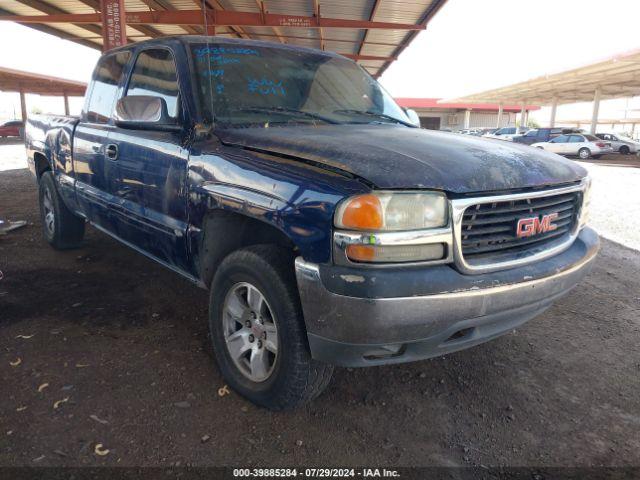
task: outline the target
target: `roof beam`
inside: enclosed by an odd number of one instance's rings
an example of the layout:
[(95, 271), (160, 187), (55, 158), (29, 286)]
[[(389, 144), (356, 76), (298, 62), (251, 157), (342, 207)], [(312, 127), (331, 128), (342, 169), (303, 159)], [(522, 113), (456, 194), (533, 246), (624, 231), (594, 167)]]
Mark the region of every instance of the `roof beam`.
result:
[[(369, 21), (373, 21), (378, 9), (380, 4), (380, 0), (375, 0), (370, 14), (369, 17)], [(360, 45), (357, 53), (359, 56), (362, 52), (362, 50), (367, 39), (369, 32), (368, 28), (364, 33), (361, 44)]]
[[(67, 14), (65, 11), (56, 7), (46, 3), (40, 0), (16, 0), (17, 2), (39, 11), (48, 15)], [(100, 26), (94, 25), (89, 25), (73, 24), (76, 26), (93, 33), (101, 34), (102, 30)], [(92, 23), (101, 23), (101, 19), (95, 22), (89, 22)]]
[[(319, 19), (321, 14), (320, 13), (320, 5), (319, 0), (313, 0), (314, 8), (314, 12), (315, 16)], [(322, 28), (319, 29), (320, 43), (320, 49), (325, 51), (325, 47), (324, 32)]]
[[(322, 18), (294, 15), (282, 15), (278, 14), (226, 11), (206, 11), (210, 25), (221, 26), (291, 27), (302, 28), (345, 28), (420, 31), (426, 28), (424, 24), (409, 24), (385, 22), (378, 22), (331, 18)], [(176, 10), (172, 11), (126, 12), (126, 24), (131, 25), (149, 24), (186, 25), (202, 25), (203, 10)], [(28, 23), (43, 24), (68, 23), (85, 24), (92, 24), (101, 22), (100, 14), (74, 14), (60, 13), (41, 16), (26, 16), (16, 15), (0, 17), (0, 20)], [(32, 2), (41, 0), (20, 0)]]
[[(225, 9), (219, 0), (204, 0), (206, 5), (207, 5), (213, 10), (225, 11)], [(246, 39), (250, 38), (242, 28), (234, 26), (228, 26), (229, 28), (237, 37)], [(195, 3), (201, 5), (202, 4), (201, 0), (194, 0)]]
[[(63, 39), (73, 41), (89, 48), (101, 50), (101, 45), (95, 42), (90, 41), (90, 38), (79, 38), (69, 33), (52, 27), (47, 25), (27, 24), (20, 23), (20, 25)], [(4, 16), (13, 15), (13, 13), (0, 8), (0, 19)], [(100, 39), (102, 38), (100, 34)]]
[[(151, 10), (162, 11), (171, 11), (176, 10), (172, 5), (168, 3), (163, 0), (142, 0)], [(194, 34), (201, 34), (200, 30), (197, 29), (191, 26), (184, 25), (180, 25), (187, 33)], [(155, 37), (162, 36), (162, 32), (156, 30), (157, 34)], [(143, 31), (136, 27), (135, 27), (138, 30)]]
[[(419, 23), (422, 27), (423, 31), (429, 22), (448, 0), (434, 0), (430, 7), (422, 17)], [(400, 46), (397, 47), (392, 54), (392, 56), (397, 58), (415, 38), (420, 31), (410, 31), (405, 37)], [(386, 62), (378, 71), (375, 78), (379, 78), (384, 73), (391, 63), (392, 62)]]
[[(265, 7), (264, 1), (260, 0), (255, 0), (256, 4), (262, 15), (266, 14), (267, 12), (266, 8)], [(276, 27), (272, 27), (273, 32), (274, 32), (279, 40), (281, 44), (286, 44), (286, 42), (283, 38), (282, 36), (282, 32)]]

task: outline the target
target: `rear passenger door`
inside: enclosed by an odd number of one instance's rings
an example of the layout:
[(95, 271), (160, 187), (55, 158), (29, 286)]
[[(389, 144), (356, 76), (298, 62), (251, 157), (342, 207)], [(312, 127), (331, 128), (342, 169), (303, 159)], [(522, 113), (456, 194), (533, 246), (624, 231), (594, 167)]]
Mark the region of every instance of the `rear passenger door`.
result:
[(562, 154), (567, 154), (569, 136), (565, 135), (560, 135), (549, 141), (545, 148), (546, 149), (555, 153)]
[(112, 115), (116, 99), (125, 77), (125, 71), (131, 55), (131, 51), (122, 51), (101, 57), (94, 71), (90, 88), (87, 94), (80, 121), (75, 130), (73, 140), (73, 168), (76, 181), (76, 194), (79, 206), (83, 214), (95, 224), (110, 231), (114, 230), (113, 216), (110, 208), (118, 185), (117, 176), (117, 164), (105, 156), (108, 133), (113, 129)]
[(567, 144), (567, 149), (566, 153), (572, 155), (577, 155), (580, 148), (585, 147), (586, 140), (583, 136), (579, 135), (569, 135), (569, 140)]
[[(116, 125), (109, 135), (110, 148), (117, 153), (117, 162), (119, 170), (119, 184), (116, 194), (119, 198), (118, 235), (122, 239), (143, 251), (168, 264), (182, 269), (187, 267), (186, 231), (187, 227), (187, 202), (186, 175), (189, 150), (185, 140), (188, 131), (174, 132), (121, 128)], [(129, 79), (122, 96), (146, 95), (159, 97), (165, 100), (169, 116), (175, 120), (176, 124), (184, 125), (186, 113), (180, 92), (179, 80), (174, 53), (171, 49), (163, 47), (151, 47), (139, 51), (134, 61)]]

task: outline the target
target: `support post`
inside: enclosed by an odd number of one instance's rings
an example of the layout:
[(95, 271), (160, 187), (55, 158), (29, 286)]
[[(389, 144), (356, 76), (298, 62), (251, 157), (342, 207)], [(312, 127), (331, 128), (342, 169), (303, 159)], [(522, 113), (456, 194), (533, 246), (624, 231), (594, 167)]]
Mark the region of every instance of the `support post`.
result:
[(556, 117), (558, 100), (554, 97), (552, 101), (551, 112), (550, 120), (549, 125), (552, 129), (555, 125), (555, 121)]
[(21, 114), (21, 116), (22, 120), (26, 122), (27, 118), (27, 115), (26, 100), (24, 91), (20, 91)]
[(103, 51), (107, 51), (122, 46), (126, 44), (126, 28), (124, 0), (101, 0), (101, 14), (102, 24), (103, 46)]
[(469, 129), (470, 127), (470, 121), (471, 109), (467, 109), (465, 112), (464, 121), (464, 129)]
[(63, 98), (64, 98), (64, 107), (65, 115), (69, 116), (70, 115), (69, 102), (68, 95), (65, 91)]
[(526, 102), (523, 102), (521, 106), (520, 117), (520, 123), (519, 127), (521, 128), (525, 128), (526, 126), (525, 113), (526, 115)]
[(498, 115), (496, 124), (496, 128), (500, 128), (501, 126), (502, 117), (503, 113), (503, 104), (501, 103), (499, 103), (498, 110)]
[(590, 132), (591, 134), (595, 134), (597, 126), (599, 112), (599, 108), (601, 93), (601, 88), (597, 87), (594, 93), (593, 108), (591, 123)]

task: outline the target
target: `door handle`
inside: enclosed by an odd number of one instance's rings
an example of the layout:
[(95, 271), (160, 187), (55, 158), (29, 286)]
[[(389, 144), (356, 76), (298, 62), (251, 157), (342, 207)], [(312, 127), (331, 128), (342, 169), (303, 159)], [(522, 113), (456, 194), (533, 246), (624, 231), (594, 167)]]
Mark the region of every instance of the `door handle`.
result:
[(113, 144), (108, 144), (110, 145), (107, 145), (105, 150), (107, 158), (111, 159), (112, 160), (117, 160), (118, 156), (118, 149), (117, 145)]

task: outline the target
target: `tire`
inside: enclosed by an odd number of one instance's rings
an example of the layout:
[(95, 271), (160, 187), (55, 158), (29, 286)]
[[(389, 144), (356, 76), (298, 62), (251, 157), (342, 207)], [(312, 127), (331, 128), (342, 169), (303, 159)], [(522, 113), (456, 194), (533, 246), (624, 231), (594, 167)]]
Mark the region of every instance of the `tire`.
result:
[(591, 152), (588, 148), (584, 147), (578, 151), (578, 156), (579, 158), (584, 160), (590, 158), (591, 154)]
[(623, 155), (628, 155), (630, 152), (630, 150), (628, 146), (624, 145), (619, 148), (619, 153)]
[(42, 174), (39, 184), (39, 201), (44, 238), (50, 245), (57, 249), (62, 250), (80, 247), (84, 235), (85, 227), (85, 220), (72, 213), (65, 205), (60, 196), (56, 187), (53, 175), (49, 170)]
[[(289, 410), (305, 404), (320, 395), (330, 382), (333, 366), (313, 360), (310, 355), (304, 322), (293, 267), (292, 254), (284, 248), (268, 245), (257, 245), (231, 253), (220, 264), (210, 286), (209, 325), (216, 360), (225, 379), (234, 390), (257, 405), (273, 410)], [(256, 368), (250, 362), (256, 358)], [(253, 299), (251, 308), (249, 298)]]

